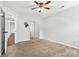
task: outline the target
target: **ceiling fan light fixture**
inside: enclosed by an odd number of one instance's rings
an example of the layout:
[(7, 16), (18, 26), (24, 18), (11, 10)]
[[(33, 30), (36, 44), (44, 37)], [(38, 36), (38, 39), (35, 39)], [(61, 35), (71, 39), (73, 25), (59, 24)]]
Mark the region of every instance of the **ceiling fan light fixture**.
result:
[(44, 10), (44, 8), (42, 7), (38, 9), (39, 12), (43, 12)]
[(50, 8), (49, 9), (48, 4), (52, 1), (47, 1), (46, 3), (34, 1), (34, 3), (37, 4), (35, 5), (39, 7), (36, 7), (32, 8), (32, 10), (36, 9), (40, 12), (45, 10), (43, 9), (49, 10)]

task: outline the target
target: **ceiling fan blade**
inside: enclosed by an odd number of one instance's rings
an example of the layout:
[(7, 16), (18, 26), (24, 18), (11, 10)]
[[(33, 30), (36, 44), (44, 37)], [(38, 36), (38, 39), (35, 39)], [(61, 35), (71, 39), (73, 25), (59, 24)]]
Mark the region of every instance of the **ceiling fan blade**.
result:
[(51, 1), (47, 1), (45, 4), (45, 5), (51, 3)]
[(33, 2), (36, 3), (37, 5), (40, 4), (36, 1)]
[(32, 8), (32, 10), (39, 8), (40, 7), (34, 7), (36, 8)]
[(44, 8), (49, 10), (51, 8), (45, 7)]

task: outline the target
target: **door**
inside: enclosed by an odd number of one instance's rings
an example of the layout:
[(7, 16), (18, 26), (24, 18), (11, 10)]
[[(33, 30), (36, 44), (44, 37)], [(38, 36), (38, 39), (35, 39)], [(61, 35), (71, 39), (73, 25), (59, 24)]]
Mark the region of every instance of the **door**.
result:
[(0, 55), (5, 53), (5, 14), (3, 10), (1, 8), (0, 11), (0, 15), (1, 13), (0, 18)]

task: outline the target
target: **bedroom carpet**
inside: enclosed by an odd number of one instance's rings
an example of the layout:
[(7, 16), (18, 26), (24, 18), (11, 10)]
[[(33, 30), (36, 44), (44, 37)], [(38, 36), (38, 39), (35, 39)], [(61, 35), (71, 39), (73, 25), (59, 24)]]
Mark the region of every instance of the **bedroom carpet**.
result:
[(18, 43), (12, 46), (8, 47), (7, 52), (4, 56), (7, 57), (79, 57), (79, 49), (77, 49), (70, 47), (57, 43), (48, 41), (49, 40), (40, 39), (38, 40), (32, 40), (21, 42)]

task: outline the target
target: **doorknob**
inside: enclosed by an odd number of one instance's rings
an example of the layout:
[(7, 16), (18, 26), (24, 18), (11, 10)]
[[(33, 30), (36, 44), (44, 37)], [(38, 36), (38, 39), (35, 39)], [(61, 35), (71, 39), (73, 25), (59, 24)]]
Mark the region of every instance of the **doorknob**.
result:
[(2, 32), (4, 33), (8, 33), (8, 31), (4, 31), (6, 32)]

